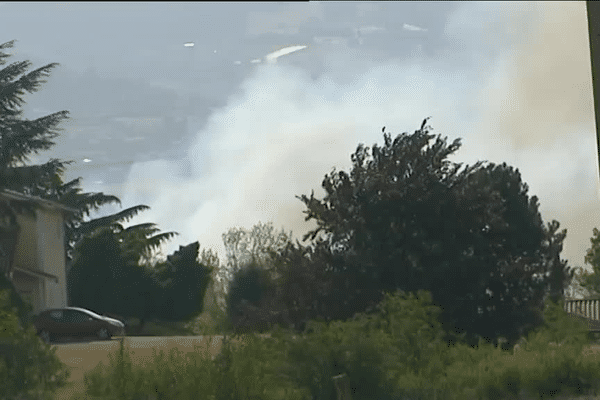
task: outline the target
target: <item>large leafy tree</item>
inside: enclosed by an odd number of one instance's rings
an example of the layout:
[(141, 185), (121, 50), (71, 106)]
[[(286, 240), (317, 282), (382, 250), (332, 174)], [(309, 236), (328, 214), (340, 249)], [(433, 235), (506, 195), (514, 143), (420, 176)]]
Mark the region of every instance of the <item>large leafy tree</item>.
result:
[(283, 249), (271, 252), (274, 266), (280, 272), (280, 276), (275, 280), (276, 290), (269, 289), (266, 293), (276, 296), (271, 302), (271, 308), (277, 313), (272, 321), (293, 329), (304, 331), (308, 320), (343, 319), (343, 308), (357, 307), (347, 302), (348, 296), (345, 292), (348, 288), (347, 282), (332, 274), (330, 270), (333, 260), (329, 247), (324, 245), (324, 241), (319, 239), (314, 243), (304, 246), (297, 241), (293, 243), (289, 242)]
[(70, 304), (90, 308), (99, 312), (108, 312), (123, 316), (131, 316), (146, 320), (156, 314), (158, 287), (153, 277), (153, 270), (143, 262), (144, 256), (175, 235), (175, 232), (159, 233), (154, 224), (139, 224), (124, 228), (120, 223), (113, 223), (108, 226), (98, 228), (83, 237), (76, 247), (73, 267), (68, 276), (68, 291)]
[(250, 263), (253, 260), (264, 269), (269, 270), (273, 276), (277, 275), (278, 271), (272, 270), (271, 255), (271, 251), (278, 251), (284, 248), (290, 241), (292, 233), (287, 233), (283, 230), (276, 232), (271, 222), (267, 223), (258, 222), (249, 230), (242, 228), (232, 228), (226, 233), (222, 235), (226, 253), (226, 264), (229, 278), (234, 273)]
[(161, 319), (175, 321), (188, 321), (202, 312), (204, 305), (204, 298), (208, 287), (210, 283), (213, 270), (211, 265), (205, 265), (199, 258), (200, 245), (197, 241), (186, 246), (180, 246), (179, 250), (168, 256), (166, 262), (158, 263), (154, 269), (153, 276), (155, 281), (159, 283), (161, 289), (158, 297), (157, 314)]
[(276, 232), (271, 222), (267, 223), (258, 222), (250, 230), (243, 228), (232, 228), (227, 232), (222, 235), (226, 254), (226, 263), (218, 269), (217, 274), (218, 285), (217, 290), (220, 304), (225, 308), (225, 297), (228, 291), (229, 285), (232, 281), (235, 274), (251, 265), (269, 272), (268, 273), (272, 279), (276, 279), (280, 274), (273, 262), (273, 252), (277, 253), (284, 249), (290, 241), (292, 234), (291, 232), (287, 233), (283, 230)]
[[(70, 305), (87, 308), (100, 313), (109, 312), (122, 315), (132, 315), (121, 309), (114, 309), (117, 304), (128, 306), (132, 303), (120, 303), (122, 289), (128, 286), (129, 277), (131, 270), (126, 268), (126, 261), (122, 254), (120, 246), (116, 236), (107, 230), (100, 230), (91, 235), (84, 237), (78, 247), (77, 254), (67, 280), (69, 299)], [(132, 287), (128, 288), (131, 292)]]
[(244, 329), (264, 331), (269, 328), (272, 322), (271, 312), (275, 312), (271, 309), (272, 304), (268, 304), (269, 300), (276, 298), (273, 292), (275, 289), (275, 285), (268, 272), (264, 269), (260, 267), (256, 260), (252, 260), (249, 264), (235, 273), (228, 292), (227, 299), (227, 313), (234, 329), (238, 331)]
[(529, 198), (527, 185), (521, 181), (519, 172), (510, 166), (480, 163), (470, 166), (450, 162), (447, 158), (460, 148), (460, 138), (448, 145), (447, 139), (430, 134), (426, 119), (415, 133), (398, 135), (394, 140), (384, 131), (384, 146), (373, 145), (372, 151), (360, 144), (352, 157), (353, 167), (350, 173), (332, 171), (322, 182), (327, 195), (321, 200), (303, 195), (298, 198), (307, 206), (307, 220), (314, 219), (319, 226), (303, 238), (319, 239), (318, 246), (331, 253), (326, 269), (335, 283), (330, 290), (339, 292), (331, 300), (338, 298), (336, 317), (348, 318), (380, 301), (383, 293), (399, 289), (410, 292), (421, 290), (431, 291), (434, 301), (444, 309), (443, 322), (448, 331), (465, 331), (473, 339), (479, 336), (492, 339), (501, 335), (515, 340), (530, 323), (539, 324), (545, 295), (560, 296), (571, 275), (559, 255), (566, 232), (557, 233), (558, 223), (554, 221), (546, 229), (543, 225), (536, 196)]

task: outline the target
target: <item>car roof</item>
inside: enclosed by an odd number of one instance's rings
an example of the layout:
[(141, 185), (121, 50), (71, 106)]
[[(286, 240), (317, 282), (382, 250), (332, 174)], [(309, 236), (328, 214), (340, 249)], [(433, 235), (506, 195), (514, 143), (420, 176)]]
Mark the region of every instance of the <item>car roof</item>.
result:
[(66, 307), (66, 309), (80, 311), (96, 317), (103, 318), (103, 317), (96, 313), (90, 310), (78, 307)]
[(57, 308), (45, 310), (44, 313), (50, 313), (48, 312), (58, 311), (71, 310), (83, 312), (89, 315), (103, 319), (103, 317), (96, 313), (90, 310), (78, 307), (64, 307), (62, 308)]

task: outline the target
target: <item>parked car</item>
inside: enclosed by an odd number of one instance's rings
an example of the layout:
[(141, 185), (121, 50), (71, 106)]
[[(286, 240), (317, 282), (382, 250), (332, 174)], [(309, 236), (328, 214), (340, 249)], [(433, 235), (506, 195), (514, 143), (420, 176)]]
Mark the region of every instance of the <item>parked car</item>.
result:
[(125, 327), (124, 323), (116, 319), (99, 315), (87, 309), (76, 307), (64, 307), (66, 308), (49, 309), (42, 312), (37, 316), (34, 322), (34, 326), (41, 339), (48, 343), (59, 337), (84, 337), (95, 336), (102, 340), (107, 340), (114, 336), (121, 336), (125, 334)]

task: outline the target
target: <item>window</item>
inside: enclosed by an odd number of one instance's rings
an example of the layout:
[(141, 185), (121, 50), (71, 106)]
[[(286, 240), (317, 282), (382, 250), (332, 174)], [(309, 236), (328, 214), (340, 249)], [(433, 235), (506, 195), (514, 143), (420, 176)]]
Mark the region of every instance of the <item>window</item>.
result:
[(63, 320), (63, 312), (61, 311), (52, 311), (49, 315), (51, 319), (52, 319), (58, 322)]
[(90, 316), (84, 313), (77, 311), (71, 310), (67, 310), (69, 311), (65, 311), (65, 319), (64, 317), (65, 322), (72, 323), (81, 323), (85, 322), (89, 320)]

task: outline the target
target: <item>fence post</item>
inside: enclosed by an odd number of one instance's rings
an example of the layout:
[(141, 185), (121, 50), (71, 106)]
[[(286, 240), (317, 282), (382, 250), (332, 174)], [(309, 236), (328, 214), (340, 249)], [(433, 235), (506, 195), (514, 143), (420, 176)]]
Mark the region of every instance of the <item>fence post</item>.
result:
[(334, 384), (336, 389), (337, 396), (337, 400), (351, 400), (350, 383), (348, 378), (345, 373), (333, 377)]

